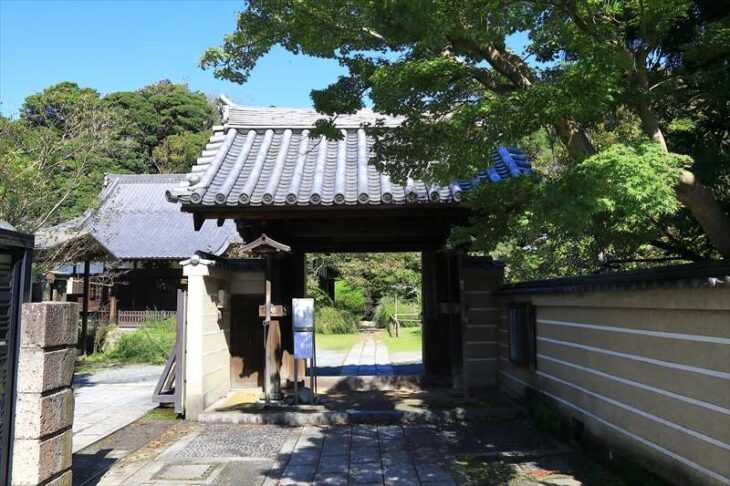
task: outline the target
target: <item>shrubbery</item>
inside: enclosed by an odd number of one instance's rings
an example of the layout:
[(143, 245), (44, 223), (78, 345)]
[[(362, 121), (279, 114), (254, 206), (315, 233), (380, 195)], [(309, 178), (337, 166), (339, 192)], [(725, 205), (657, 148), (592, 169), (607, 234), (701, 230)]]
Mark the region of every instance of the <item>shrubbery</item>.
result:
[[(386, 329), (392, 321), (392, 317), (396, 312), (395, 298), (391, 296), (386, 296), (380, 300), (375, 310), (374, 319), (378, 328)], [(420, 317), (420, 303), (405, 301), (398, 299), (398, 314), (414, 314)], [(420, 326), (420, 322), (401, 322), (401, 327), (415, 327)], [(415, 316), (409, 316), (409, 319), (415, 319)]]
[(150, 318), (143, 327), (123, 334), (115, 345), (108, 350), (95, 356), (105, 359), (129, 363), (142, 363), (161, 364), (165, 362), (169, 355), (175, 342), (176, 334), (175, 318), (161, 319)]
[(329, 306), (321, 306), (316, 309), (316, 332), (319, 334), (354, 334), (358, 332), (357, 325), (357, 318), (350, 313), (344, 310)]
[(345, 311), (354, 316), (362, 315), (365, 305), (363, 289), (351, 286), (344, 280), (338, 280), (335, 284), (335, 307)]

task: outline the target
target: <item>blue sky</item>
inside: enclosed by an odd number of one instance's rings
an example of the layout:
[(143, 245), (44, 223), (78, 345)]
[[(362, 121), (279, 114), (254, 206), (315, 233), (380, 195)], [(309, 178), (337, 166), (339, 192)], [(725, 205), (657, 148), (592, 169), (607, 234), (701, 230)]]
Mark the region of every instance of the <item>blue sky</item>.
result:
[(244, 6), (243, 0), (0, 0), (0, 113), (15, 117), (25, 97), (60, 81), (73, 81), (84, 87), (95, 88), (103, 94), (116, 91), (134, 90), (162, 79), (186, 83), (193, 89), (214, 96), (224, 93), (235, 102), (248, 105), (294, 107), (311, 106), (309, 91), (326, 86), (344, 71), (335, 61), (297, 56), (275, 49), (262, 59), (245, 85), (215, 79), (211, 72), (200, 70), (198, 60), (206, 48), (220, 44), (225, 34), (235, 30), (236, 13)]
[(235, 13), (243, 7), (243, 0), (174, 1), (170, 0), (124, 1), (103, 0), (69, 1), (54, 0), (36, 1), (0, 0), (0, 111), (5, 115), (15, 115), (26, 96), (57, 82), (69, 80), (104, 93), (123, 90), (133, 90), (161, 79), (187, 83), (191, 88), (215, 96), (223, 92), (234, 101), (251, 105), (310, 106), (309, 92), (314, 88), (324, 87), (343, 71), (335, 61), (291, 55), (281, 50), (274, 50), (262, 60), (245, 86), (215, 79), (211, 72), (198, 68), (198, 59), (207, 47), (219, 45), (225, 34), (235, 30)]

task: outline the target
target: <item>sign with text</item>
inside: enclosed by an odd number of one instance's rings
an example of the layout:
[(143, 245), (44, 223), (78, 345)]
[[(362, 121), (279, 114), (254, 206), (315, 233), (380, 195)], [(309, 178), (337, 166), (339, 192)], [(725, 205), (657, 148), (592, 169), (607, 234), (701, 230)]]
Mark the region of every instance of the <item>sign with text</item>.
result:
[(314, 350), (313, 341), (313, 333), (308, 331), (302, 332), (294, 331), (294, 357), (297, 359), (312, 359)]
[(314, 354), (314, 299), (308, 298), (292, 298), (294, 346), (294, 359), (312, 359)]
[(314, 326), (314, 299), (310, 298), (297, 298), (292, 299), (293, 317), (293, 327), (295, 331), (300, 331), (307, 330), (311, 332)]
[[(270, 307), (270, 317), (283, 317), (287, 314), (284, 306), (271, 304)], [(266, 305), (259, 305), (259, 317), (266, 317)]]

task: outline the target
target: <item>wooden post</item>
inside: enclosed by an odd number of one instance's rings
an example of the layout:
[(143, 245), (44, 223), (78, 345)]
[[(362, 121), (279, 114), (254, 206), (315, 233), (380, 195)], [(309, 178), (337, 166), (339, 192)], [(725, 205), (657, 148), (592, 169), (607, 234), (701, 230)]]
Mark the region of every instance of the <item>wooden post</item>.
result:
[(82, 315), (81, 346), (80, 354), (85, 356), (87, 347), (88, 321), (89, 293), (89, 284), (90, 262), (87, 258), (84, 262), (83, 289)]
[(271, 395), (271, 377), (270, 373), (271, 363), (270, 350), (268, 344), (269, 342), (268, 335), (270, 331), (271, 315), (271, 275), (272, 271), (271, 266), (271, 255), (266, 255), (265, 286), (265, 311), (264, 324), (264, 351), (265, 359), (264, 382), (264, 392), (266, 405), (270, 405)]
[[(184, 414), (184, 397), (185, 392), (184, 388), (185, 380), (185, 346), (184, 342), (185, 338), (185, 328), (187, 313), (187, 307), (186, 303), (187, 295), (185, 287), (177, 290), (176, 323), (175, 361), (175, 401), (174, 406), (176, 414)], [(116, 309), (116, 301), (115, 303), (115, 311)]]
[(112, 324), (117, 324), (117, 298), (115, 297), (110, 297), (109, 302), (109, 323)]
[(395, 325), (395, 337), (398, 338), (399, 336), (399, 329), (398, 308), (398, 296), (396, 292), (395, 299), (395, 311), (394, 315)]
[(464, 252), (457, 252), (457, 267), (459, 286), (460, 320), (459, 324), (462, 330), (461, 347), (462, 345), (462, 370), (461, 374), (462, 386), (462, 394), (464, 398), (470, 398), (470, 379), (468, 366), (464, 362), (467, 355), (467, 334), (466, 329), (467, 319), (466, 297), (464, 291)]

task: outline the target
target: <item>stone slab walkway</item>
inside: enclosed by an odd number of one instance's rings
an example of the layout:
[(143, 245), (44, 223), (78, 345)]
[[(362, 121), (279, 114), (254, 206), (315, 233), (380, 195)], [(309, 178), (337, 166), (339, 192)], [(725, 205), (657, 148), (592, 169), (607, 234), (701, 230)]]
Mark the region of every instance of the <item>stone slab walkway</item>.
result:
[[(537, 486), (547, 484), (574, 486), (582, 484), (615, 484), (612, 477), (595, 464), (588, 475), (581, 467), (585, 460), (582, 454), (556, 441), (537, 429), (525, 418), (481, 422), (432, 425), (376, 426), (370, 425), (285, 427), (273, 425), (214, 425), (179, 421), (162, 434), (116, 464), (98, 480), (98, 485), (115, 486), (209, 485), (254, 485), (258, 486), (339, 484), (346, 485), (368, 484), (379, 485), (443, 485), (468, 484)], [(469, 482), (463, 467), (466, 461), (486, 464), (482, 474)]]
[(102, 370), (95, 373), (74, 376), (74, 386), (75, 406), (73, 432), (73, 453), (79, 451), (99, 440), (135, 421), (157, 405), (152, 400), (152, 394), (162, 370), (162, 366), (133, 365)]
[(322, 428), (304, 426), (294, 445), (287, 463), (280, 477), (270, 477), (266, 484), (276, 485), (331, 484), (444, 485), (456, 485), (456, 480), (448, 468), (448, 461), (440, 441), (435, 441), (431, 429), (420, 427), (385, 426), (371, 426), (363, 425)]
[(389, 353), (388, 349), (381, 337), (383, 331), (361, 333), (360, 338), (351, 349), (345, 352), (323, 349), (317, 349), (317, 361), (319, 376), (384, 376), (407, 375), (418, 375), (423, 373), (422, 360), (422, 355), (420, 351), (410, 352)]
[(73, 454), (72, 466), (74, 486), (87, 486), (96, 484), (100, 476), (113, 466), (117, 462), (148, 442), (158, 437), (168, 429), (176, 424), (176, 420), (161, 420), (143, 417)]
[(345, 376), (390, 376), (394, 375), (394, 371), (388, 350), (384, 343), (379, 338), (379, 333), (363, 333), (359, 342), (355, 344), (348, 353), (343, 364), (340, 375)]

